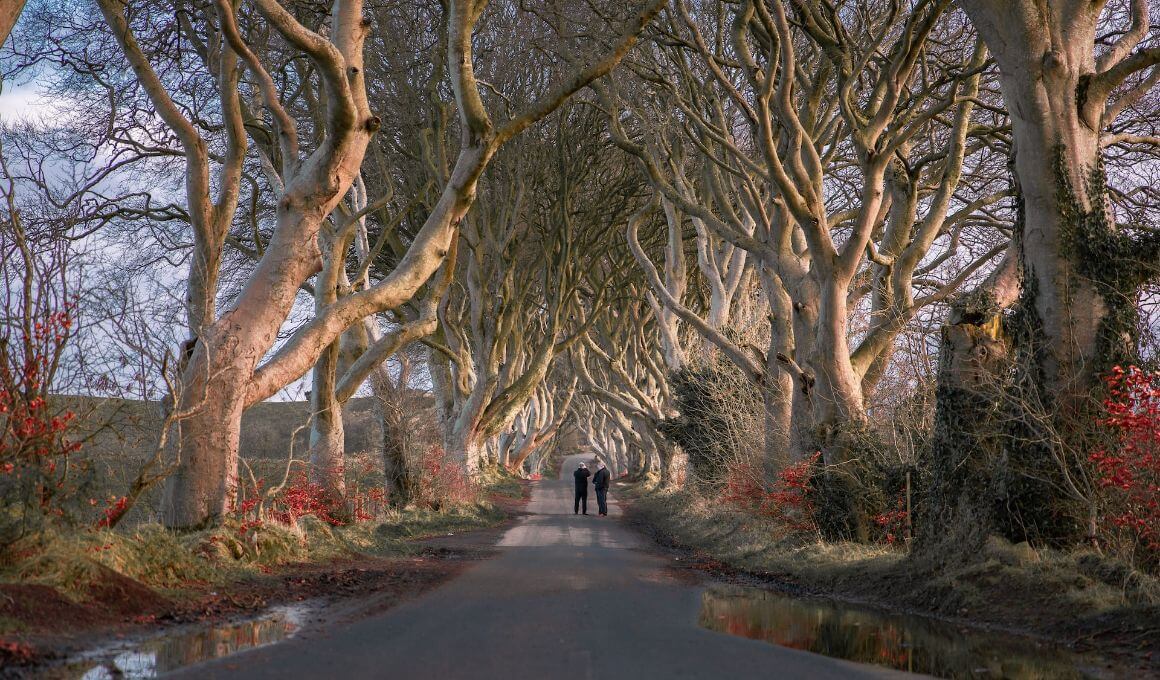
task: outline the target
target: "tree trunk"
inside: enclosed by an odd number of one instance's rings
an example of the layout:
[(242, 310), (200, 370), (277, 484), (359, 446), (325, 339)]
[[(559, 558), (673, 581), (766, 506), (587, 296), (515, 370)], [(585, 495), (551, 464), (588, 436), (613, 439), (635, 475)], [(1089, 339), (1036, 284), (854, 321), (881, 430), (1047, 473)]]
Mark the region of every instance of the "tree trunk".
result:
[(343, 416), (340, 404), (335, 395), (335, 387), (339, 348), (339, 341), (334, 341), (321, 355), (313, 370), (310, 398), (312, 420), (310, 434), (310, 480), (319, 485), (329, 508), (341, 519), (350, 513), (345, 510), (346, 501)]
[(815, 425), (816, 410), (814, 404), (816, 380), (810, 362), (816, 342), (817, 312), (818, 308), (816, 288), (811, 280), (803, 278), (792, 291), (793, 305), (793, 354), (790, 355), (802, 369), (794, 382), (791, 407), (791, 425), (789, 435), (789, 461), (796, 463), (813, 456), (819, 449)]
[(23, 9), (25, 4), (25, 0), (3, 0), (0, 4), (0, 45), (6, 42)]
[(684, 483), (688, 460), (688, 455), (677, 446), (669, 445), (660, 450), (661, 466), (661, 484), (662, 488), (673, 490), (681, 488)]
[(418, 485), (412, 462), (419, 452), (414, 451), (415, 441), (412, 434), (413, 421), (411, 414), (412, 405), (406, 391), (405, 370), (401, 371), (398, 389), (384, 366), (372, 373), (371, 383), (377, 406), (378, 417), (381, 424), (384, 474), (384, 490), (388, 503), (395, 507), (404, 507), (413, 500)]
[(769, 307), (770, 335), (769, 347), (766, 356), (766, 381), (762, 388), (764, 404), (764, 432), (765, 440), (763, 470), (767, 483), (772, 483), (791, 460), (791, 437), (795, 380), (778, 359), (779, 355), (791, 358), (794, 354), (793, 303), (784, 287), (762, 266), (762, 281)]
[[(670, 295), (679, 300), (683, 297), (686, 289), (686, 271), (683, 238), (683, 228), (681, 215), (670, 202), (666, 201), (663, 204), (668, 237), (664, 251), (664, 284)], [(681, 345), (679, 331), (679, 319), (676, 313), (666, 305), (649, 295), (648, 297), (657, 320), (659, 335), (666, 367), (672, 372), (680, 371), (686, 361), (685, 351)]]
[(811, 394), (811, 444), (821, 451), (823, 467), (813, 477), (817, 524), (823, 536), (830, 540), (852, 540), (863, 543), (869, 540), (870, 518), (881, 506), (881, 490), (877, 488), (874, 472), (863, 455), (869, 434), (861, 389), (861, 379), (851, 362), (847, 336), (847, 286), (838, 282), (833, 276), (824, 276), (819, 286), (816, 329), (808, 362), (816, 381)]
[(165, 486), (162, 515), (165, 526), (176, 528), (193, 528), (215, 523), (233, 509), (236, 498), (241, 417), (246, 403), (237, 374), (246, 369), (226, 363), (231, 357), (222, 353), (209, 357), (203, 349), (196, 349), (186, 368), (184, 388), (175, 406), (177, 435), (171, 439), (172, 458), (177, 463)]
[[(1091, 281), (1084, 274), (1077, 234), (1078, 221), (1107, 214), (1106, 195), (1090, 193), (1092, 177), (1099, 167), (1099, 141), (1104, 102), (1087, 102), (1086, 82), (1096, 71), (1094, 43), (1100, 3), (1058, 2), (1044, 8), (1032, 8), (1026, 0), (1019, 0), (1000, 5), (971, 1), (962, 4), (999, 64), (1001, 88), (1011, 117), (1015, 150), (1015, 167), (1025, 210), (1024, 223), (1017, 239), (1024, 272), (1024, 300), (1033, 332), (1044, 345), (1036, 360), (1045, 393), (1053, 395), (1062, 414), (1076, 415), (1096, 381), (1096, 372), (1107, 365), (1107, 357), (1101, 355), (1099, 332), (1110, 311)], [(1098, 106), (1098, 114), (1084, 114), (1093, 106)], [(1104, 219), (1104, 229), (1115, 228)]]
[(468, 477), (474, 480), (478, 479), (486, 463), (487, 452), (485, 444), (472, 434), (456, 432), (445, 440), (445, 449), (448, 455), (448, 459), (465, 471)]
[[(1098, 354), (1097, 332), (1109, 311), (1090, 281), (1079, 273), (1078, 253), (1068, 239), (1077, 237), (1074, 221), (1093, 211), (1104, 212), (1103, 196), (1089, 197), (1087, 187), (1098, 162), (1098, 134), (1079, 123), (1073, 97), (1070, 103), (1057, 112), (1042, 106), (1032, 106), (1038, 115), (1012, 115), (1016, 142), (1016, 165), (1025, 207), (1025, 222), (1020, 241), (1025, 281), (1025, 299), (1047, 349), (1039, 362), (1046, 391), (1055, 395), (1062, 410), (1074, 416), (1096, 381), (1096, 369), (1107, 364)], [(1017, 88), (1016, 102), (1024, 103), (1042, 93), (1042, 86), (1004, 77), (1004, 92)], [(1060, 73), (1055, 76), (1068, 79), (1069, 92), (1075, 93), (1075, 74)], [(1069, 205), (1065, 182), (1069, 184), (1075, 201)]]
[(942, 332), (937, 383), (935, 425), (929, 464), (930, 478), (925, 494), (926, 500), (917, 522), (917, 548), (938, 557), (960, 556), (980, 548), (995, 524), (995, 513), (1001, 504), (1003, 472), (1003, 439), (995, 423), (1009, 347), (1001, 329), (1000, 307), (991, 291), (981, 290), (956, 302)]
[(822, 448), (824, 461), (828, 466), (850, 462), (850, 451), (840, 443), (844, 434), (865, 424), (866, 420), (861, 389), (861, 380), (851, 363), (847, 335), (847, 311), (845, 302), (846, 288), (827, 276), (820, 287), (815, 343), (810, 359), (816, 382), (813, 397), (815, 433)]

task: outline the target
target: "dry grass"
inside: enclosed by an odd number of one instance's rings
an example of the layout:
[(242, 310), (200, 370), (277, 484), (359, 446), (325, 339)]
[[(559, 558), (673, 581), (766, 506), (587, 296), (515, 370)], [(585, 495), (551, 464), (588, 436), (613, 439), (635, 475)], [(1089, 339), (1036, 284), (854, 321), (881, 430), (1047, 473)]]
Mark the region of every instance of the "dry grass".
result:
[[(111, 499), (125, 495), (142, 465), (152, 456), (161, 420), (157, 404), (132, 400), (77, 397), (58, 397), (78, 415), (78, 429), (74, 436), (83, 440), (83, 447), (72, 459), (73, 481), (77, 491), (68, 511), (81, 522), (95, 522)], [(247, 410), (243, 417), (239, 450), (242, 459), (241, 482), (248, 485), (250, 471), (268, 487), (279, 483), (284, 477), (288, 455), (292, 452), (296, 460), (309, 458), (308, 429), (302, 427), (309, 417), (309, 404), (305, 402), (263, 402)], [(350, 452), (347, 457), (348, 484), (353, 486), (382, 485), (381, 430), (374, 412), (375, 404), (372, 398), (354, 398), (344, 408), (345, 450)], [(156, 485), (145, 493), (123, 523), (145, 525), (160, 521), (161, 485)]]
[[(493, 526), (505, 520), (509, 515), (490, 502), (483, 501), (442, 511), (415, 509), (389, 511), (377, 521), (334, 527), (312, 516), (300, 518), (295, 528), (272, 522), (249, 528), (232, 519), (212, 529), (179, 534), (152, 523), (124, 529), (53, 531), (12, 547), (8, 564), (0, 564), (0, 582), (48, 585), (76, 600), (83, 600), (94, 584), (103, 581), (105, 567), (152, 588), (171, 591), (193, 583), (227, 583), (281, 564), (326, 561), (358, 554), (379, 556), (406, 555), (417, 551), (413, 540)], [(512, 492), (512, 481), (503, 477), (496, 488), (502, 496)], [(517, 482), (514, 493), (522, 493)]]

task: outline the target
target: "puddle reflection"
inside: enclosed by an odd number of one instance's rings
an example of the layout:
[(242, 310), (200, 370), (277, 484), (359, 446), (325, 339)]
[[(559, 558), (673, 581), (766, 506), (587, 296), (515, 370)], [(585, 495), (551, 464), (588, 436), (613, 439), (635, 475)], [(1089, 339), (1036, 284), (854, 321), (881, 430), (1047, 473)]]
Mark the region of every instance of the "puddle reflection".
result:
[(300, 627), (305, 611), (303, 607), (279, 607), (261, 618), (180, 632), (132, 644), (106, 647), (83, 655), (88, 662), (77, 665), (85, 669), (79, 677), (83, 680), (130, 679), (153, 678), (170, 671), (211, 659), (228, 656), (244, 650), (274, 643), (288, 638)]
[(714, 586), (703, 595), (700, 625), (708, 629), (838, 658), (946, 678), (1005, 678), (1028, 680), (1105, 677), (1101, 670), (1075, 654), (1002, 635), (969, 631), (920, 617), (887, 614), (846, 606), (826, 600), (794, 598), (762, 589)]

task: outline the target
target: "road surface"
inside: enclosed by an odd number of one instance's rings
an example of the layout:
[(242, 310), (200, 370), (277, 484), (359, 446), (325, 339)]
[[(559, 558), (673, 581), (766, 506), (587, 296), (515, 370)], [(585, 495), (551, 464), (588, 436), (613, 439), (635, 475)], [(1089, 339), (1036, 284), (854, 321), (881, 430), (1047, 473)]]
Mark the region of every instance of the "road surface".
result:
[(176, 676), (194, 678), (423, 678), (484, 680), (666, 678), (790, 678), (833, 679), (903, 677), (903, 674), (705, 630), (697, 625), (703, 587), (684, 582), (666, 567), (666, 559), (651, 552), (645, 539), (616, 520), (621, 510), (610, 497), (610, 518), (596, 516), (595, 495), (590, 491), (590, 516), (572, 514), (571, 473), (582, 456), (566, 458), (562, 472), (568, 479), (540, 481), (534, 488), (527, 515), (500, 539), (500, 554), (475, 566), (443, 586), (381, 614), (328, 630), (181, 670)]

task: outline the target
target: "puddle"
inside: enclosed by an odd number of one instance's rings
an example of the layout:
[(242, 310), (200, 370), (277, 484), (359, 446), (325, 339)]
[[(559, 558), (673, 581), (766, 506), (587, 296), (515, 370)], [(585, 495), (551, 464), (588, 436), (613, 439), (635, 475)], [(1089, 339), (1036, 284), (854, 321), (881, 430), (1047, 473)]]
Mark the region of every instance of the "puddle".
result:
[(1008, 678), (1018, 680), (1053, 680), (1112, 677), (1091, 660), (1056, 648), (1000, 634), (972, 631), (921, 617), (888, 614), (820, 599), (795, 598), (756, 588), (713, 586), (703, 595), (700, 624), (703, 628), (838, 658), (946, 678)]
[(245, 650), (275, 643), (291, 637), (301, 626), (308, 609), (299, 605), (272, 608), (266, 615), (253, 619), (231, 622), (215, 626), (182, 630), (154, 638), (105, 646), (83, 654), (70, 665), (82, 680), (98, 680), (155, 678), (164, 673), (207, 660), (228, 656)]

